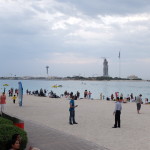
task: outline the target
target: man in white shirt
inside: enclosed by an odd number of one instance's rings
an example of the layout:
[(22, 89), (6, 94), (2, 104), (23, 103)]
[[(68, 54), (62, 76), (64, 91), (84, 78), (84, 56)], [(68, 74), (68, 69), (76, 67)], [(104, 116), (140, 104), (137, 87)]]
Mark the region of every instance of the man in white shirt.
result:
[(119, 97), (117, 97), (115, 107), (115, 111), (114, 109), (113, 115), (115, 115), (115, 123), (113, 127), (111, 128), (118, 128), (116, 127), (120, 128), (120, 118), (122, 107), (121, 102), (123, 98), (121, 96), (119, 100)]

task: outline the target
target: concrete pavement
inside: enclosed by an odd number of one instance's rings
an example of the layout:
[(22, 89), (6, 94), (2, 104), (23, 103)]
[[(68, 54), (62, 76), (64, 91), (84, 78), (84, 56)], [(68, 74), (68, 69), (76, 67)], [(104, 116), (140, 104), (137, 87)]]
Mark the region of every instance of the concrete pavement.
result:
[(95, 144), (89, 141), (76, 137), (72, 135), (67, 134), (57, 130), (31, 122), (32, 121), (25, 121), (25, 129), (28, 135), (28, 144), (26, 150), (28, 150), (30, 146), (36, 147), (40, 149), (41, 150), (108, 150), (108, 149), (101, 146)]

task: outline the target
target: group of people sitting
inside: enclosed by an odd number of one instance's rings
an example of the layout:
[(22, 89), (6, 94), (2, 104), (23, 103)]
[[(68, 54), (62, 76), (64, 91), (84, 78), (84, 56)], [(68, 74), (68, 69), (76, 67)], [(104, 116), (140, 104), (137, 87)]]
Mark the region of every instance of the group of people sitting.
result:
[[(137, 100), (137, 96), (133, 97), (133, 93), (132, 92), (130, 96), (128, 93), (127, 97), (123, 97), (123, 95), (121, 92), (120, 96), (122, 99), (121, 103), (122, 101), (123, 103), (132, 102), (136, 102)], [(116, 99), (112, 93), (109, 99), (109, 97), (106, 97), (106, 100), (110, 101), (108, 100), (116, 101), (117, 97), (119, 97), (119, 93), (117, 96), (116, 94)], [(149, 98), (145, 98), (145, 101), (142, 101), (141, 104), (150, 104), (149, 100), (147, 99)]]
[(57, 94), (52, 91), (51, 90), (48, 94), (49, 98), (61, 98), (57, 95), (55, 95)]
[(47, 92), (47, 90), (45, 88), (44, 91), (41, 87), (40, 91), (36, 90), (37, 91), (32, 91), (32, 92), (27, 89), (26, 92), (27, 95), (32, 95), (45, 97)]
[(73, 92), (70, 92), (70, 93), (66, 91), (65, 90), (64, 94), (60, 95), (63, 96), (61, 97), (66, 96), (64, 97), (69, 99), (73, 97), (73, 95), (75, 100), (76, 100), (80, 98), (80, 92), (78, 90), (74, 96)]

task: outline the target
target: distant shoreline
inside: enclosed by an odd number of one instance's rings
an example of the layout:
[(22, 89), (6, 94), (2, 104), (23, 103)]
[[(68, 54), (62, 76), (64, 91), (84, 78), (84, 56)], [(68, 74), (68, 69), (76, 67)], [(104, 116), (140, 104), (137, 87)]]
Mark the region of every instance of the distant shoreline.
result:
[(61, 80), (66, 81), (64, 80), (69, 81), (71, 80), (76, 81), (146, 81), (150, 82), (150, 80), (144, 80), (140, 78), (134, 79), (122, 78), (114, 77), (116, 78), (108, 77), (102, 77), (104, 76), (98, 77), (80, 77), (76, 76), (78, 77), (0, 77), (0, 80), (46, 80), (50, 81)]

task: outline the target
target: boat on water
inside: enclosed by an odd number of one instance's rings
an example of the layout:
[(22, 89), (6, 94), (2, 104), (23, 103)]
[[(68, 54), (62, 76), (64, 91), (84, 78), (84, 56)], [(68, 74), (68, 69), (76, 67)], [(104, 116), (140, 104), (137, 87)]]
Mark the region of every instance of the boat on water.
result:
[(62, 85), (58, 85), (58, 87), (62, 87)]
[(52, 87), (54, 88), (61, 87), (63, 86), (61, 85), (53, 85)]

